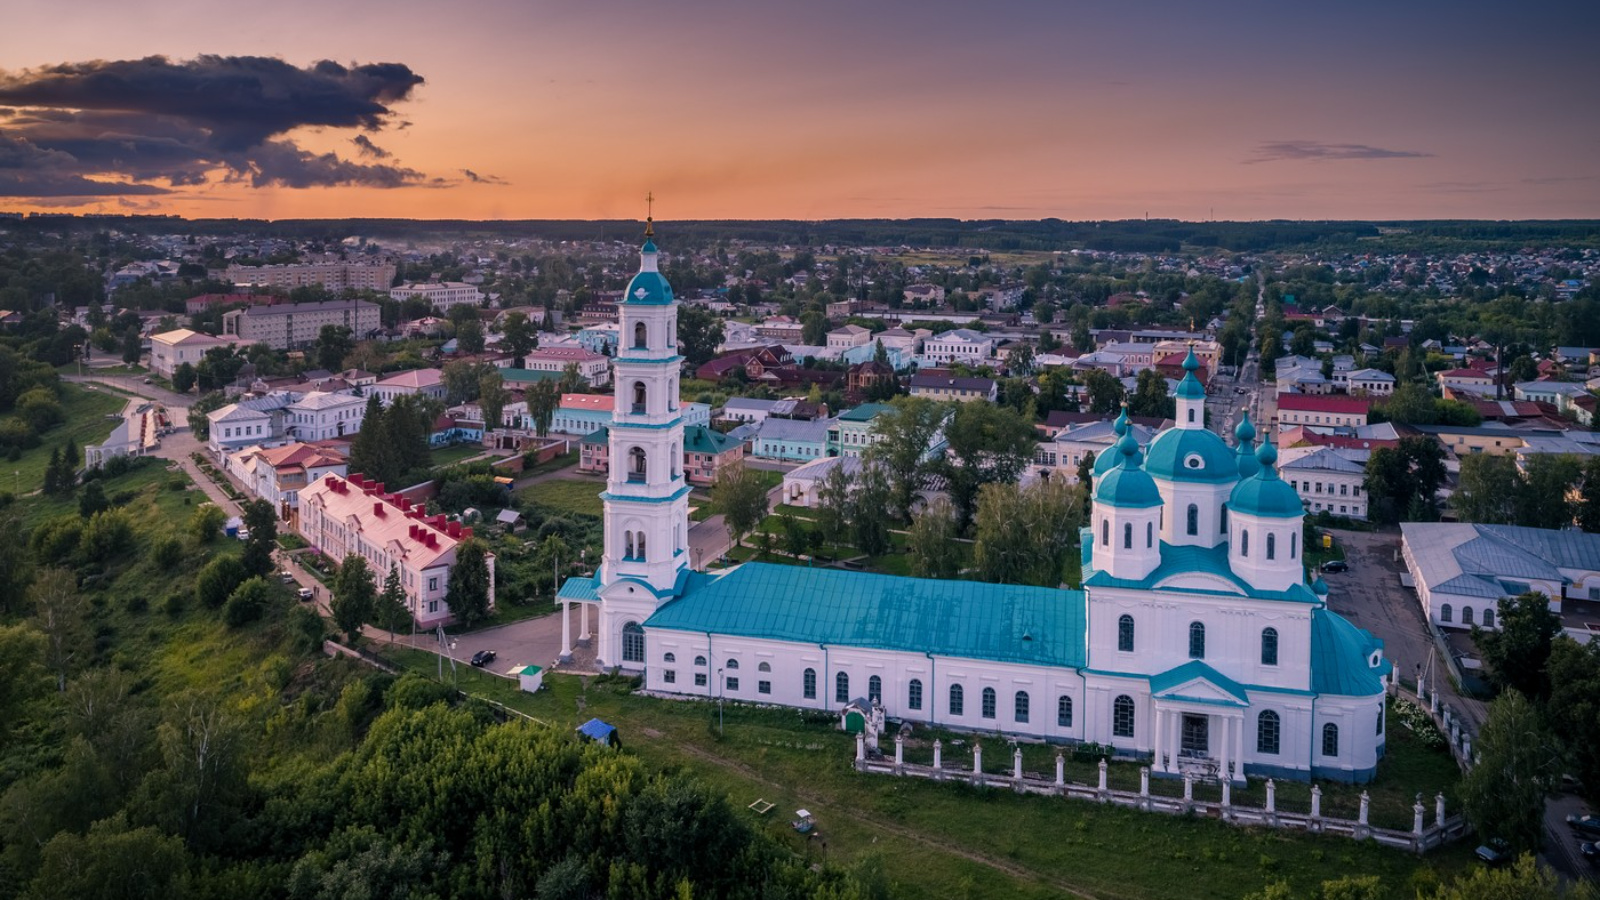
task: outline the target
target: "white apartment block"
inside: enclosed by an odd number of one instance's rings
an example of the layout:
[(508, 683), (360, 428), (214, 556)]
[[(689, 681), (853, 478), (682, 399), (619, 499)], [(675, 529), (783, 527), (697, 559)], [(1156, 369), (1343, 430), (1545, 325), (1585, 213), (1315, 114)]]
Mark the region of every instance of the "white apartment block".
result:
[(362, 301), (328, 301), (324, 302), (248, 307), (223, 314), (223, 336), (236, 338), (243, 345), (263, 343), (280, 350), (308, 347), (317, 340), (323, 327), (330, 325), (350, 328), (353, 338), (360, 341), (381, 328), (380, 311), (378, 305)]
[(236, 341), (217, 337), (187, 329), (179, 329), (151, 336), (150, 370), (170, 380), (177, 368), (186, 363), (195, 367), (211, 348), (232, 346)]
[(850, 324), (827, 333), (827, 346), (830, 350), (843, 351), (868, 344), (872, 338), (872, 334), (870, 330), (861, 326)]
[(305, 443), (294, 443), (275, 448), (249, 447), (223, 457), (224, 468), (235, 475), (251, 493), (280, 510), (298, 508), (298, 491), (327, 474), (343, 476), (347, 473), (347, 461), (344, 454), (334, 450)]
[(388, 292), (391, 298), (401, 302), (414, 298), (426, 299), (438, 311), (442, 313), (452, 307), (465, 304), (476, 307), (481, 306), (484, 296), (478, 287), (460, 282), (443, 282), (441, 283), (414, 283), (393, 288)]
[[(448, 599), (449, 576), (460, 542), (472, 537), (472, 530), (442, 516), (426, 516), (422, 507), (397, 494), (385, 494), (382, 486), (353, 473), (347, 478), (327, 474), (300, 492), (299, 533), (313, 548), (337, 561), (353, 553), (365, 558), (380, 588), (391, 568), (398, 570), (408, 606), (418, 627), (429, 628), (452, 620)], [(488, 554), (489, 604), (493, 608), (495, 595), (495, 557)]]
[(356, 290), (388, 291), (393, 283), (397, 266), (390, 262), (335, 262), (255, 266), (229, 265), (225, 275), (227, 280), (238, 286), (291, 288), (319, 285), (331, 291)]
[(967, 329), (956, 329), (927, 338), (923, 344), (923, 355), (933, 362), (942, 364), (960, 360), (980, 361), (993, 357), (995, 340), (985, 334)]

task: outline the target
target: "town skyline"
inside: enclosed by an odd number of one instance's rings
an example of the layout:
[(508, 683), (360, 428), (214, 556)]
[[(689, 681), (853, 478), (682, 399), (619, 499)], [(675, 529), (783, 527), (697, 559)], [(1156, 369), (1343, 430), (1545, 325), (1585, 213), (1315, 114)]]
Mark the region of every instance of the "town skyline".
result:
[(705, 1), (663, 9), (633, 1), (597, 7), (476, 1), (454, 10), (353, 3), (331, 21), (322, 7), (292, 2), (270, 10), (177, 3), (153, 10), (89, 0), (75, 4), (69, 29), (54, 5), (18, 2), (0, 42), (0, 210), (151, 213), (230, 218), (635, 219), (653, 190), (659, 219), (1007, 218), (1232, 220), (1297, 219), (1583, 218), (1600, 214), (1600, 122), (1586, 88), (1600, 80), (1600, 65), (1581, 43), (1600, 21), (1600, 10), (1550, 2), (1508, 18), (1491, 5), (1204, 10), (1173, 3), (1115, 10), (1002, 1), (975, 18), (950, 5), (811, 5), (803, 15)]

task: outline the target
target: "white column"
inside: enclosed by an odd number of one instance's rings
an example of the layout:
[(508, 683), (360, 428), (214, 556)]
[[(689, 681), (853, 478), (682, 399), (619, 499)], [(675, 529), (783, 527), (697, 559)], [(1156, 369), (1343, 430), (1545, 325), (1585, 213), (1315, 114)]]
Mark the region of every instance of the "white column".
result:
[(590, 627), (589, 612), (590, 604), (586, 603), (580, 603), (581, 617), (581, 621), (580, 640), (589, 640), (593, 637)]
[(1221, 751), (1219, 755), (1220, 775), (1225, 781), (1231, 777), (1228, 770), (1231, 736), (1229, 729), (1230, 718), (1226, 716), (1219, 716), (1221, 736)]
[(936, 739), (933, 745), (933, 769), (937, 771), (942, 769), (942, 740)]
[(1055, 784), (1058, 789), (1064, 787), (1064, 754), (1058, 753), (1055, 759), (1056, 765)]
[(1236, 780), (1242, 782), (1246, 781), (1244, 770), (1245, 740), (1244, 735), (1246, 728), (1246, 713), (1241, 713), (1240, 717), (1235, 724), (1235, 751), (1234, 759), (1237, 767)]
[(1162, 761), (1163, 751), (1165, 716), (1163, 710), (1156, 708), (1154, 714), (1154, 731), (1152, 743), (1153, 754), (1152, 763), (1152, 768), (1164, 770), (1164, 766)]
[(570, 660), (572, 648), (571, 629), (570, 602), (563, 601), (561, 605), (562, 627), (561, 648), (560, 657), (561, 661)]

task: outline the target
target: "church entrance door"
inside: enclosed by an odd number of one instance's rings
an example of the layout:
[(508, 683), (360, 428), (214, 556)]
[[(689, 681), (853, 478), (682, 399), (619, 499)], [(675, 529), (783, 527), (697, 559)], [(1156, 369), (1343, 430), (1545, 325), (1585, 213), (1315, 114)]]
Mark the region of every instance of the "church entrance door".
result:
[(1209, 716), (1189, 714), (1182, 715), (1181, 750), (1182, 755), (1192, 757), (1204, 757), (1208, 755), (1208, 734)]

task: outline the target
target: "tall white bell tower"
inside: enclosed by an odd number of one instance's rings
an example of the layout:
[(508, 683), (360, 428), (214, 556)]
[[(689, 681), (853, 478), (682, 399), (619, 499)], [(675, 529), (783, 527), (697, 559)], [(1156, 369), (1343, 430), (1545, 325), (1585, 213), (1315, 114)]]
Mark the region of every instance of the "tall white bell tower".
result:
[(677, 350), (677, 305), (667, 280), (660, 274), (651, 218), (647, 220), (640, 270), (629, 283), (621, 305), (621, 334), (613, 368), (615, 406), (609, 433), (610, 473), (604, 494), (604, 553), (599, 575), (602, 602), (597, 660), (602, 668), (642, 669), (644, 661), (642, 623), (663, 602), (675, 595), (688, 568), (688, 487), (682, 471), (683, 425), (680, 411), (679, 382), (683, 359)]

